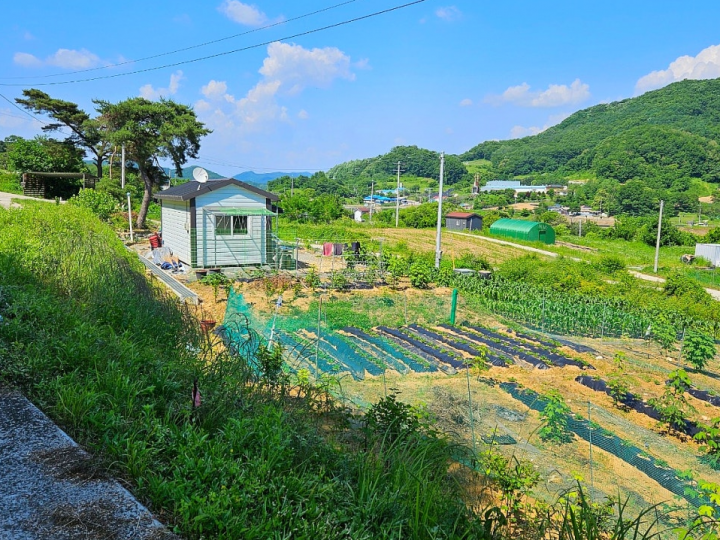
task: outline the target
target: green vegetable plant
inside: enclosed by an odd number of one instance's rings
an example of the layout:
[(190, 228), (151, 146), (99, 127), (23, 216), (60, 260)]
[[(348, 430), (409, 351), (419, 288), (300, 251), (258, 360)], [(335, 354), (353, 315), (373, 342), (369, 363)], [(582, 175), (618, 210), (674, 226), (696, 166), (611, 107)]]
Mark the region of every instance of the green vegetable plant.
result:
[(560, 393), (555, 390), (551, 390), (545, 397), (547, 401), (545, 408), (540, 414), (542, 425), (538, 433), (541, 439), (546, 442), (550, 442), (556, 444), (562, 444), (567, 443), (573, 440), (574, 435), (568, 426), (567, 417), (571, 414), (571, 410)]
[(708, 424), (702, 423), (699, 424), (700, 431), (693, 438), (701, 444), (701, 449), (705, 454), (705, 458), (708, 463), (713, 469), (720, 470), (720, 417), (715, 417)]
[(709, 334), (693, 329), (686, 332), (683, 344), (683, 358), (698, 370), (704, 369), (708, 362), (714, 358), (716, 351), (714, 340)]
[(228, 288), (232, 284), (232, 280), (222, 273), (211, 273), (202, 278), (199, 282), (205, 285), (211, 286), (213, 290), (214, 302), (217, 303), (220, 288), (223, 287)]

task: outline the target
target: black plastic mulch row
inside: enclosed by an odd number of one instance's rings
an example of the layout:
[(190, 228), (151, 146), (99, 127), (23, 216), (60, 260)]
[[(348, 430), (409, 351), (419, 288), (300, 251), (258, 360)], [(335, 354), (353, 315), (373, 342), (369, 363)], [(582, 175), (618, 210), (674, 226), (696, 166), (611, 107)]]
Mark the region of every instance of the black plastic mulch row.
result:
[(383, 357), (384, 361), (399, 368), (403, 364), (416, 372), (432, 372), (437, 371), (437, 367), (434, 365), (425, 366), (403, 352), (399, 349), (391, 347), (389, 343), (382, 341), (379, 337), (373, 336), (359, 329), (352, 327), (344, 327), (342, 330), (352, 335), (362, 341), (376, 347), (389, 356)]
[(526, 340), (535, 342), (547, 347), (555, 349), (558, 347), (558, 343), (554, 343), (543, 339), (534, 335), (532, 335), (520, 332), (514, 331), (515, 335), (519, 338)]
[[(628, 391), (619, 401), (627, 407), (658, 421), (662, 421), (660, 413), (650, 405)], [(583, 375), (576, 378), (577, 382), (595, 391), (604, 392), (610, 396), (611, 392), (607, 384), (604, 380)], [(700, 430), (695, 422), (688, 420), (684, 420), (684, 425), (672, 426), (679, 431), (694, 437)]]
[[(477, 349), (459, 341), (450, 339), (442, 335), (426, 329), (415, 324), (410, 324), (408, 328), (425, 337), (447, 345), (457, 350), (465, 352), (474, 356), (481, 356), (484, 354)], [(485, 354), (485, 360), (492, 365), (498, 367), (507, 367), (506, 361), (498, 356), (490, 354)]]
[(715, 406), (720, 407), (720, 396), (718, 396), (709, 392), (690, 387), (687, 392), (691, 395), (696, 398), (707, 402)]
[(400, 331), (383, 326), (379, 326), (378, 330), (410, 344), (418, 349), (444, 363), (448, 364), (454, 368), (459, 369), (464, 367), (464, 363), (454, 357), (411, 337)]
[(477, 326), (466, 324), (464, 326), (475, 332), (491, 338), (500, 340), (512, 346), (516, 346), (524, 348), (541, 357), (546, 359), (555, 366), (560, 367), (565, 367), (568, 365), (573, 365), (585, 369), (596, 369), (592, 366), (580, 361), (568, 358), (562, 355), (524, 342), (518, 341), (508, 336)]
[(455, 333), (472, 342), (486, 346), (490, 349), (497, 351), (510, 358), (517, 357), (532, 365), (538, 369), (549, 369), (550, 366), (541, 360), (529, 354), (519, 351), (514, 350), (508, 346), (488, 339), (484, 339), (480, 336), (449, 325), (441, 324), (439, 327)]

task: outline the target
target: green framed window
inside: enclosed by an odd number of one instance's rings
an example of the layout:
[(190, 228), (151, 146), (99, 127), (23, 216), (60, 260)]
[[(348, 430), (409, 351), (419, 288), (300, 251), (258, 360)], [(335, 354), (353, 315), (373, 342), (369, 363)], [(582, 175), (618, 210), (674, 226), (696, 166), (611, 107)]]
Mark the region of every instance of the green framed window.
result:
[(232, 215), (227, 215), (217, 214), (215, 217), (215, 234), (219, 236), (240, 236), (248, 234), (248, 216)]

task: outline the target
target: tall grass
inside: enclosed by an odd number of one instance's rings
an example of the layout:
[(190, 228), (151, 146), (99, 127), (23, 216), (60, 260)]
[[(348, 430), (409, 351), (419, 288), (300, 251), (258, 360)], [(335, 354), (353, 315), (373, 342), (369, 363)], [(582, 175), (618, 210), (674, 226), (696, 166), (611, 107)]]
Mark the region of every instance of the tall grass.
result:
[[(0, 382), (18, 386), (131, 487), (136, 495), (186, 538), (471, 538), (474, 522), (446, 474), (449, 462), (446, 443), (436, 437), (417, 439), (411, 445), (398, 443), (366, 452), (357, 431), (349, 428), (346, 415), (325, 398), (323, 407), (306, 397), (313, 393), (290, 387), (287, 380), (260, 382), (244, 358), (221, 352), (199, 333), (187, 312), (147, 281), (138, 262), (101, 222), (82, 209), (50, 205), (0, 212)], [(192, 407), (191, 388), (197, 379), (203, 398), (200, 408)]]

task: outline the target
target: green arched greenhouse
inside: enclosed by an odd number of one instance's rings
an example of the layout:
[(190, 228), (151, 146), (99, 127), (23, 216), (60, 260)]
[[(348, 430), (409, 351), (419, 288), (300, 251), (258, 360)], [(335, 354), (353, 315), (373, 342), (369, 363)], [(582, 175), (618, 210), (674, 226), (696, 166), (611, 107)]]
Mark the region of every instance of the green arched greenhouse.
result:
[(555, 244), (555, 232), (551, 226), (546, 223), (512, 219), (499, 219), (492, 224), (490, 228), (490, 234), (520, 240), (541, 242), (547, 244)]

